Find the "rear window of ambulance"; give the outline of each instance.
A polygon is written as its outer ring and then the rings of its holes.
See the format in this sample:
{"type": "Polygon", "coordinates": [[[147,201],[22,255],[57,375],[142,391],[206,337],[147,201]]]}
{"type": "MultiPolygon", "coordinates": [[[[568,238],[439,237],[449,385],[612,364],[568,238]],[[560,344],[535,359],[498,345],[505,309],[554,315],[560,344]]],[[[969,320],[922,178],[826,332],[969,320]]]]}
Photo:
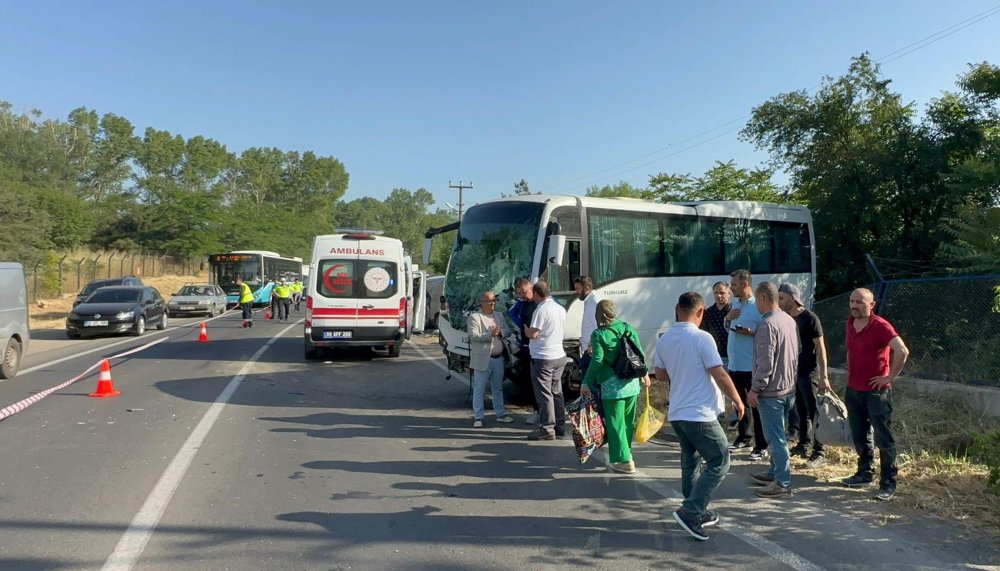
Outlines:
{"type": "Polygon", "coordinates": [[[378,260],[336,259],[326,259],[318,263],[317,291],[320,296],[331,298],[382,299],[393,297],[398,291],[397,275],[398,267],[395,263],[378,260]]]}

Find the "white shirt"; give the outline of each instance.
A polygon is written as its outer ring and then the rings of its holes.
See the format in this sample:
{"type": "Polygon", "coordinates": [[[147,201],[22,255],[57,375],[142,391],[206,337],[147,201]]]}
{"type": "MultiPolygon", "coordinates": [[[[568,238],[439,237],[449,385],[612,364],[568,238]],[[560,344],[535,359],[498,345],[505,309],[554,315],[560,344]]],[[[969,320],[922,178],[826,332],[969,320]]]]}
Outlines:
{"type": "Polygon", "coordinates": [[[531,320],[530,327],[540,330],[539,335],[529,341],[529,349],[531,358],[537,359],[550,360],[565,358],[566,354],[563,345],[566,310],[553,299],[549,297],[542,303],[538,305],[531,320]]]}
{"type": "Polygon", "coordinates": [[[717,422],[717,417],[725,410],[722,393],[707,370],[723,364],[714,339],[709,332],[698,329],[693,323],[679,321],[660,337],[656,345],[654,366],[666,370],[670,378],[670,387],[668,421],[717,422]]]}
{"type": "Polygon", "coordinates": [[[581,352],[586,352],[590,345],[592,333],[598,328],[596,317],[596,308],[598,303],[605,299],[603,295],[599,294],[596,290],[592,290],[590,294],[584,299],[583,317],[581,327],[581,352]]]}

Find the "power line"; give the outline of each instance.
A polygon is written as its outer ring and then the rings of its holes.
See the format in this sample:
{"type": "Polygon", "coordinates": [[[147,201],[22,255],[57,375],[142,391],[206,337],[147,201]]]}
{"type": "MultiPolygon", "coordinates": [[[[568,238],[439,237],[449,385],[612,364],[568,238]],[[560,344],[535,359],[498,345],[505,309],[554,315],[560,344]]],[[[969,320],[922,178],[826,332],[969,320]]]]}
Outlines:
{"type": "MultiPolygon", "coordinates": [[[[661,149],[586,175],[542,188],[539,192],[545,192],[572,185],[583,180],[590,180],[587,186],[626,174],[695,148],[703,144],[739,130],[740,129],[729,129],[710,138],[687,146],[652,160],[606,176],[595,179],[593,177],[662,153],[684,144],[698,139],[735,123],[744,121],[752,115],[747,114],[667,146],[661,149]]],[[[889,63],[921,49],[990,17],[1000,12],[1000,5],[997,5],[903,47],[889,53],[874,61],[878,63],[889,63]]],[[[822,83],[805,90],[810,92],[821,86],[822,83]]]]}

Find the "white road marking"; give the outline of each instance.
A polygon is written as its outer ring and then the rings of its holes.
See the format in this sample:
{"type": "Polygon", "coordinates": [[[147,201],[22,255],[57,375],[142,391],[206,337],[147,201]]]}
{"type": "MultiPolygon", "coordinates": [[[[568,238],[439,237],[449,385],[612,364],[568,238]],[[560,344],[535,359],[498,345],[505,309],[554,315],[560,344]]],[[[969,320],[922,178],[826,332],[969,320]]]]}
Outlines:
{"type": "MultiPolygon", "coordinates": [[[[774,542],[752,531],[735,526],[728,526],[716,529],[730,534],[738,539],[759,550],[772,558],[794,569],[802,571],[822,571],[823,568],[774,542]]],[[[677,490],[667,485],[660,479],[654,478],[638,469],[631,479],[655,493],[667,499],[683,499],[683,495],[677,490]]],[[[443,364],[436,359],[430,356],[414,343],[409,342],[410,346],[414,348],[420,355],[464,385],[468,384],[465,378],[450,370],[443,364]]],[[[597,453],[604,463],[608,466],[609,460],[604,449],[599,449],[597,453]]]]}
{"type": "Polygon", "coordinates": [[[238,387],[257,361],[273,343],[298,324],[292,323],[280,331],[267,342],[246,362],[237,375],[233,377],[204,415],[168,466],[125,532],[102,569],[106,571],[124,571],[132,569],[135,565],[155,530],[172,497],[203,442],[224,408],[238,387]]]}
{"type": "Polygon", "coordinates": [[[44,363],[25,369],[18,371],[18,375],[22,375],[47,368],[75,358],[112,348],[117,346],[131,342],[135,342],[141,339],[146,339],[169,333],[174,329],[178,329],[200,327],[201,321],[208,322],[218,319],[226,315],[227,312],[213,318],[200,321],[196,323],[185,324],[180,326],[170,326],[166,329],[161,331],[149,332],[143,337],[137,338],[128,338],[124,340],[70,355],[66,357],[44,363]]]}

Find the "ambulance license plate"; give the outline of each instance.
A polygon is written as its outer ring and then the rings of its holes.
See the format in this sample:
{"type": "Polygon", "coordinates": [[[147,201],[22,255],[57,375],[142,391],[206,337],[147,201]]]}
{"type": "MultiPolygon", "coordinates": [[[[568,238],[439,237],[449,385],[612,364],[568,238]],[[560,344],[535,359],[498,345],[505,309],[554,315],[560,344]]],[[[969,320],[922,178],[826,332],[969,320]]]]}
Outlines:
{"type": "Polygon", "coordinates": [[[323,339],[342,338],[352,338],[352,331],[323,331],[323,339]]]}

